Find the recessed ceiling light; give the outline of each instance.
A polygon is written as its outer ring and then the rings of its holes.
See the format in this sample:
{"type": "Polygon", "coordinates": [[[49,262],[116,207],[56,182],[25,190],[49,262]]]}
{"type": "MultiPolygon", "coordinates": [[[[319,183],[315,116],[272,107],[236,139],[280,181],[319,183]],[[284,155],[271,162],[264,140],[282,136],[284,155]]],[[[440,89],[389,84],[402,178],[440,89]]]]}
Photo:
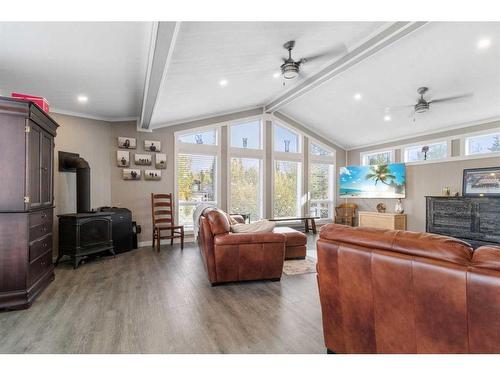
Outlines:
{"type": "Polygon", "coordinates": [[[88,97],[84,95],[79,95],[77,98],[77,100],[81,103],[86,103],[88,101],[88,97]]]}
{"type": "Polygon", "coordinates": [[[223,87],[227,85],[228,83],[229,82],[225,79],[221,79],[223,80],[220,80],[219,85],[223,87]]]}
{"type": "Polygon", "coordinates": [[[279,78],[281,74],[280,72],[276,72],[273,74],[273,78],[279,78]]]}
{"type": "Polygon", "coordinates": [[[486,49],[491,46],[491,39],[487,38],[483,38],[478,41],[477,46],[478,49],[486,49]]]}
{"type": "Polygon", "coordinates": [[[362,95],[359,93],[355,93],[357,94],[354,94],[353,98],[357,101],[360,101],[362,99],[362,95]]]}
{"type": "Polygon", "coordinates": [[[391,121],[391,116],[387,114],[384,116],[384,121],[391,121]]]}

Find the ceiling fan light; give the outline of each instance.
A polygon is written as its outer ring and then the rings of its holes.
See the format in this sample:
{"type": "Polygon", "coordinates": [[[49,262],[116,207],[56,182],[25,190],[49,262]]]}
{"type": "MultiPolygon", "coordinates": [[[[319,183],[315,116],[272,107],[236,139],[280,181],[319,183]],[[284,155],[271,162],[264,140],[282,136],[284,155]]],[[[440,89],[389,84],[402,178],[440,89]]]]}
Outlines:
{"type": "Polygon", "coordinates": [[[285,63],[281,66],[281,70],[282,74],[285,79],[293,79],[297,77],[299,72],[299,65],[293,62],[294,63],[285,63]]]}

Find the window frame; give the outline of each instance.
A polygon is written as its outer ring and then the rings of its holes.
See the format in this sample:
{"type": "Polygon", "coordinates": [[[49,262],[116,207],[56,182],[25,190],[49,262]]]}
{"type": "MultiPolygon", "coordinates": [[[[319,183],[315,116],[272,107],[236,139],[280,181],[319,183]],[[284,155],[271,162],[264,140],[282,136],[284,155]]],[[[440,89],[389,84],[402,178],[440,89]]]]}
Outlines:
{"type": "Polygon", "coordinates": [[[500,128],[493,128],[485,130],[464,134],[460,137],[461,156],[462,155],[467,158],[483,158],[499,156],[500,152],[473,153],[469,153],[469,139],[477,137],[485,136],[490,135],[494,136],[495,135],[500,135],[500,128]]]}
{"type": "Polygon", "coordinates": [[[336,187],[337,189],[336,180],[337,176],[336,165],[336,150],[313,138],[309,137],[308,140],[308,150],[309,152],[307,169],[308,177],[307,195],[306,204],[306,214],[309,215],[310,211],[311,203],[329,203],[329,213],[328,218],[321,219],[317,219],[318,222],[331,221],[334,217],[334,209],[336,202],[336,187]],[[332,174],[330,178],[331,187],[329,187],[329,192],[331,195],[331,199],[325,200],[315,200],[311,199],[311,178],[312,164],[326,164],[331,166],[332,174]],[[310,152],[312,143],[331,152],[333,155],[314,155],[310,152]]]}
{"type": "MultiPolygon", "coordinates": [[[[174,133],[174,193],[175,215],[175,224],[179,225],[180,210],[179,212],[181,206],[186,206],[191,205],[195,202],[182,202],[179,200],[178,179],[178,155],[183,154],[215,156],[215,174],[216,178],[215,189],[215,201],[210,201],[206,203],[213,203],[216,205],[221,202],[221,139],[221,128],[224,124],[216,124],[197,128],[193,128],[180,131],[174,133]],[[206,131],[209,130],[216,130],[216,145],[184,143],[179,141],[179,137],[188,134],[196,133],[198,131],[206,131]]],[[[191,226],[184,224],[188,233],[192,230],[191,226]]]]}
{"type": "Polygon", "coordinates": [[[362,152],[360,154],[360,161],[362,166],[367,166],[370,165],[366,163],[368,157],[385,153],[389,153],[389,163],[395,163],[396,161],[395,148],[384,148],[386,149],[381,149],[362,152]]]}
{"type": "Polygon", "coordinates": [[[298,211],[300,216],[304,215],[304,211],[307,207],[307,199],[305,196],[304,187],[302,183],[303,177],[305,175],[304,150],[304,134],[281,120],[273,117],[271,120],[271,128],[272,126],[271,135],[271,169],[272,167],[271,176],[271,203],[270,212],[272,217],[274,218],[275,194],[275,177],[276,161],[290,161],[299,163],[298,172],[298,180],[297,184],[298,189],[297,204],[298,211]],[[287,152],[275,151],[275,124],[297,135],[298,139],[298,153],[287,152]]]}
{"type": "Polygon", "coordinates": [[[445,138],[429,139],[429,142],[423,141],[402,145],[400,148],[400,156],[401,162],[407,165],[414,165],[432,163],[443,162],[452,159],[451,153],[452,151],[452,141],[453,137],[447,137],[445,138]],[[411,161],[407,161],[407,149],[426,146],[436,145],[437,144],[446,143],[447,150],[445,158],[411,161]]]}
{"type": "Polygon", "coordinates": [[[228,211],[231,210],[231,158],[239,158],[260,159],[261,163],[261,169],[260,173],[261,177],[261,203],[260,207],[262,219],[266,216],[266,152],[265,148],[266,144],[265,119],[262,115],[244,118],[243,118],[227,123],[227,162],[226,166],[227,174],[227,182],[226,189],[227,193],[226,202],[228,211]],[[254,149],[234,147],[231,146],[231,125],[240,125],[247,122],[251,122],[256,120],[260,120],[260,125],[261,149],[254,149]]]}

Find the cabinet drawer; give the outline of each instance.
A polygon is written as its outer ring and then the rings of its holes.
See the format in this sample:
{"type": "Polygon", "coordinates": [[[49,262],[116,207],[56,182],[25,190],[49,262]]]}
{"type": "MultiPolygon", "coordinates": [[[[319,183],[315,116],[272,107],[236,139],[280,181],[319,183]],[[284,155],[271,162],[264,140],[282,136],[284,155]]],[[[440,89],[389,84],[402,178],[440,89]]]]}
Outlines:
{"type": "Polygon", "coordinates": [[[30,262],[31,262],[39,257],[39,256],[52,249],[52,235],[50,234],[32,243],[29,247],[29,258],[30,262]]]}
{"type": "Polygon", "coordinates": [[[43,224],[48,224],[52,225],[53,219],[53,210],[52,208],[50,209],[33,212],[29,215],[29,224],[30,228],[33,227],[43,224]]]}
{"type": "Polygon", "coordinates": [[[53,267],[52,262],[52,252],[48,250],[48,252],[33,262],[29,264],[28,278],[28,282],[29,286],[33,285],[38,279],[53,267]]]}
{"type": "Polygon", "coordinates": [[[40,238],[52,233],[52,223],[42,223],[29,229],[29,240],[30,244],[31,242],[39,239],[40,238]]]}

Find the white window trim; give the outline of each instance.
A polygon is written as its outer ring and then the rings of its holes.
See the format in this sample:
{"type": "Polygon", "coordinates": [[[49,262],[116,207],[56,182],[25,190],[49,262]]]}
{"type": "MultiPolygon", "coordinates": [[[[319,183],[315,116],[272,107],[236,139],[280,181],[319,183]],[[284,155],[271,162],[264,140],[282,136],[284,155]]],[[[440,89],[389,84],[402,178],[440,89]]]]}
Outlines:
{"type": "MultiPolygon", "coordinates": [[[[190,205],[193,203],[183,202],[179,202],[177,162],[179,154],[207,155],[216,157],[216,165],[215,176],[216,174],[215,196],[216,202],[210,201],[206,203],[215,203],[219,204],[221,201],[221,144],[220,139],[221,127],[224,124],[216,124],[212,125],[188,129],[177,132],[174,133],[174,160],[173,164],[174,174],[174,188],[175,224],[178,225],[180,213],[179,208],[186,205],[190,205]],[[196,133],[198,131],[205,131],[208,130],[215,130],[217,145],[212,145],[185,143],[179,142],[179,137],[188,134],[196,133]]],[[[186,233],[192,233],[192,230],[188,229],[186,233]]]]}
{"type": "Polygon", "coordinates": [[[382,149],[373,150],[362,152],[360,154],[360,163],[362,166],[366,166],[365,159],[370,156],[376,155],[384,153],[390,153],[389,159],[390,163],[396,163],[395,152],[397,148],[384,148],[382,149]]]}
{"type": "Polygon", "coordinates": [[[305,192],[303,190],[302,183],[303,177],[306,171],[304,163],[304,149],[303,145],[304,139],[304,134],[288,124],[285,123],[279,119],[272,117],[271,122],[272,131],[271,132],[271,166],[272,170],[271,174],[271,206],[270,208],[271,216],[274,217],[275,195],[275,171],[276,161],[286,161],[299,162],[298,179],[297,185],[298,190],[297,203],[297,209],[299,213],[299,217],[303,215],[304,211],[307,207],[307,198],[305,203],[304,200],[304,196],[305,192]],[[298,146],[299,152],[295,153],[291,153],[275,151],[275,124],[297,134],[298,138],[298,146]]]}
{"type": "Polygon", "coordinates": [[[400,156],[401,162],[407,165],[416,165],[429,164],[439,162],[451,161],[452,160],[457,160],[451,156],[452,148],[452,140],[457,138],[455,137],[444,137],[446,138],[441,138],[411,143],[400,146],[400,156]],[[428,160],[407,162],[406,159],[407,153],[406,149],[420,146],[422,147],[426,145],[429,146],[441,143],[447,143],[447,155],[445,158],[428,160]]]}
{"type": "Polygon", "coordinates": [[[266,156],[265,148],[266,144],[265,119],[263,116],[255,116],[238,120],[227,125],[228,143],[227,141],[228,147],[227,167],[227,189],[226,187],[227,195],[227,208],[229,212],[231,208],[231,158],[243,158],[258,159],[261,161],[260,176],[260,182],[261,180],[260,189],[261,189],[260,196],[261,201],[260,204],[261,215],[264,219],[266,215],[266,161],[265,154],[266,156]],[[256,120],[260,120],[261,132],[260,130],[261,138],[261,149],[254,149],[231,147],[231,125],[238,125],[247,122],[255,121],[256,120]]]}
{"type": "Polygon", "coordinates": [[[329,203],[329,217],[324,219],[318,219],[317,222],[321,224],[333,220],[334,216],[334,209],[336,202],[336,150],[326,145],[314,138],[308,136],[308,147],[309,153],[307,170],[309,183],[307,187],[307,193],[306,214],[310,214],[310,207],[311,203],[329,203]],[[310,184],[311,164],[327,164],[332,166],[332,174],[330,183],[332,188],[329,190],[330,199],[326,200],[311,200],[310,184]],[[311,144],[314,144],[333,153],[329,156],[323,155],[313,155],[311,152],[311,144]]]}
{"type": "Polygon", "coordinates": [[[468,154],[468,142],[469,138],[488,135],[493,135],[500,134],[500,127],[498,128],[494,128],[470,133],[462,134],[460,137],[461,156],[469,158],[483,158],[499,156],[500,152],[479,153],[475,154],[468,154]]]}

